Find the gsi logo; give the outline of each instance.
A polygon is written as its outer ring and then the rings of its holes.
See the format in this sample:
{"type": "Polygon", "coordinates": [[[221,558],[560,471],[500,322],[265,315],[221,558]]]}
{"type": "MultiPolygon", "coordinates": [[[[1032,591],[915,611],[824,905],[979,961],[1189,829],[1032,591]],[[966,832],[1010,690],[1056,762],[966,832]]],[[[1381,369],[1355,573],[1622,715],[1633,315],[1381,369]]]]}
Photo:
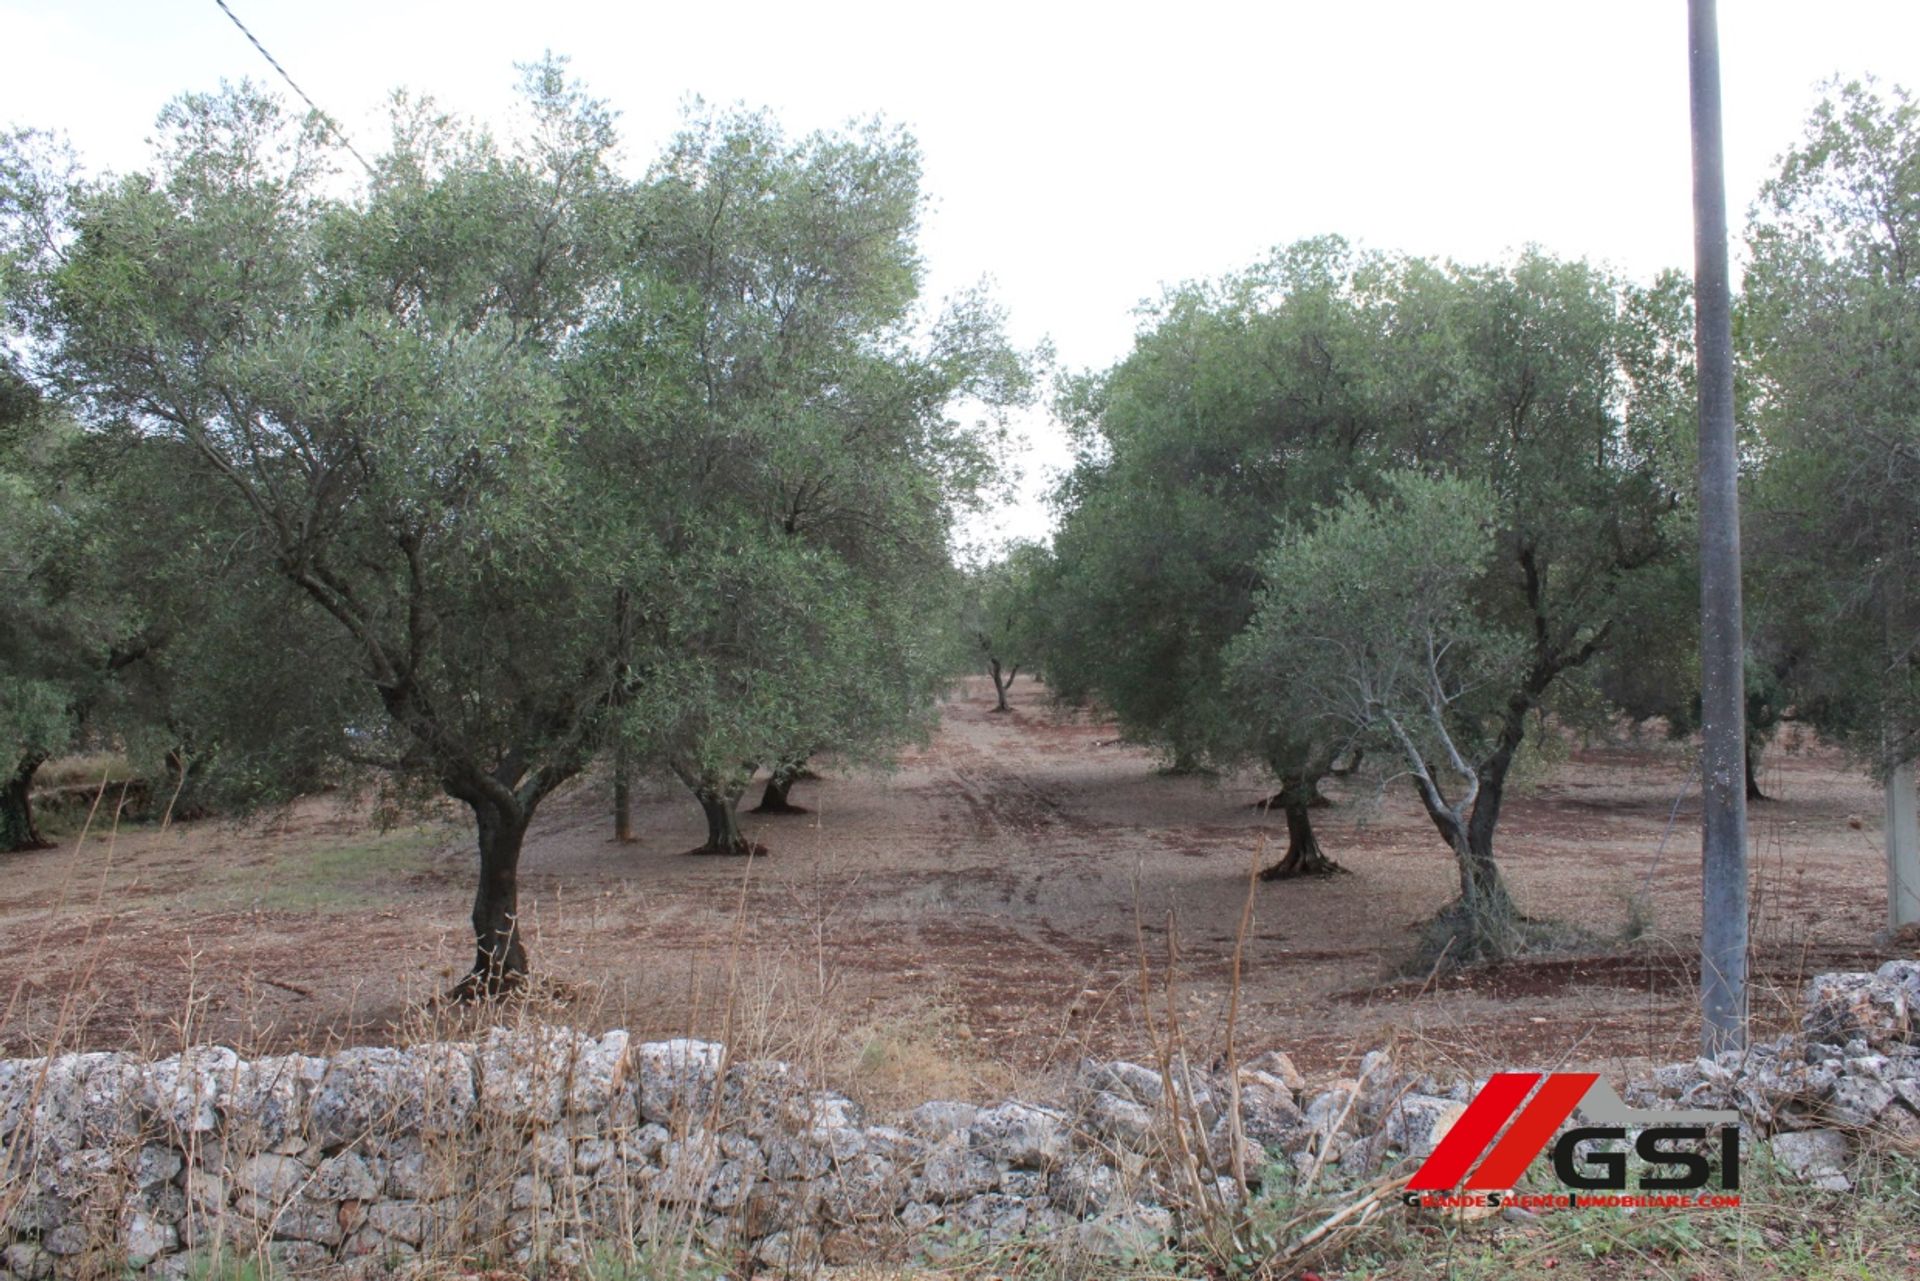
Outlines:
{"type": "Polygon", "coordinates": [[[1636,1188],[1647,1191],[1695,1192],[1712,1182],[1714,1163],[1700,1150],[1713,1127],[1719,1127],[1719,1186],[1728,1192],[1739,1187],[1738,1113],[1718,1110],[1662,1111],[1631,1109],[1594,1073],[1512,1073],[1493,1075],[1407,1184],[1410,1204],[1422,1203],[1416,1193],[1460,1190],[1489,1194],[1494,1204],[1509,1190],[1576,1109],[1590,1125],[1567,1130],[1553,1146],[1552,1160],[1557,1179],[1567,1187],[1585,1191],[1622,1192],[1628,1187],[1627,1158],[1623,1151],[1579,1152],[1582,1142],[1625,1139],[1630,1131],[1639,1130],[1633,1150],[1651,1169],[1638,1178],[1636,1188]]]}

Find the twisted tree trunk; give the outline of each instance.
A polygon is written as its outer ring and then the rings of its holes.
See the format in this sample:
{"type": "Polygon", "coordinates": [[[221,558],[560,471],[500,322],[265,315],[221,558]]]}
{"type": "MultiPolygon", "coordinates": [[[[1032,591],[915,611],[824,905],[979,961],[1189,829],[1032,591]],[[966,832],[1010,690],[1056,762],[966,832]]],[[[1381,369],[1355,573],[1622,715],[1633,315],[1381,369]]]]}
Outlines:
{"type": "Polygon", "coordinates": [[[707,842],[692,853],[707,855],[749,856],[766,853],[765,847],[749,842],[740,831],[738,823],[738,791],[715,789],[702,789],[695,793],[707,823],[707,842]]]}
{"type": "Polygon", "coordinates": [[[455,1000],[473,1000],[496,997],[524,984],[528,971],[528,959],[518,928],[517,867],[532,808],[505,798],[488,797],[468,801],[475,815],[480,866],[472,914],[477,949],[473,968],[450,993],[455,1000]]]}
{"type": "Polygon", "coordinates": [[[1310,810],[1318,800],[1318,788],[1310,782],[1303,785],[1284,785],[1272,802],[1285,816],[1288,832],[1288,848],[1281,859],[1261,872],[1261,879],[1271,881],[1311,875],[1316,876],[1332,875],[1346,870],[1325,855],[1313,829],[1310,810]]]}
{"type": "Polygon", "coordinates": [[[760,801],[753,812],[761,814],[804,814],[809,812],[806,808],[792,803],[790,799],[791,787],[802,777],[805,766],[805,758],[794,761],[781,762],[771,771],[760,801]]]}
{"type": "Polygon", "coordinates": [[[731,783],[676,762],[673,767],[675,773],[694,796],[701,809],[707,828],[707,842],[687,853],[694,855],[749,856],[766,854],[766,847],[747,840],[739,830],[737,807],[745,782],[731,783]]]}
{"type": "Polygon", "coordinates": [[[1004,669],[1004,679],[1002,663],[996,658],[989,658],[989,671],[996,693],[996,705],[992,710],[996,713],[1008,713],[1012,710],[1007,698],[1007,694],[1017,676],[1018,666],[1004,669]]]}
{"type": "Polygon", "coordinates": [[[44,753],[29,752],[20,759],[13,772],[0,787],[0,853],[50,848],[50,844],[39,836],[33,815],[31,797],[34,776],[46,757],[44,753]]]}
{"type": "Polygon", "coordinates": [[[632,770],[628,752],[624,744],[618,744],[615,749],[613,761],[613,793],[614,841],[621,843],[631,843],[636,839],[633,832],[632,817],[631,778],[632,770]]]}

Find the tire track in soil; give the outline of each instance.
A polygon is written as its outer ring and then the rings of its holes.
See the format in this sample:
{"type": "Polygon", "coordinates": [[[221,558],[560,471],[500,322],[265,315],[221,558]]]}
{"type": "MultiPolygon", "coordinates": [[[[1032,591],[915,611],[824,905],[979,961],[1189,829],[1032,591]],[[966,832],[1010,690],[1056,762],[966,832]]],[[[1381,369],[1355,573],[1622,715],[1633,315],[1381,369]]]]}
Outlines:
{"type": "MultiPolygon", "coordinates": [[[[1076,812],[1063,797],[1059,748],[1035,743],[1029,714],[1002,715],[949,705],[946,738],[931,777],[915,787],[922,804],[933,811],[941,856],[973,866],[941,873],[935,883],[947,904],[980,899],[980,885],[990,885],[1000,898],[999,907],[940,914],[923,910],[907,914],[903,941],[919,969],[932,972],[965,1007],[970,1024],[1008,1049],[1029,1048],[1034,1028],[1071,1019],[1088,994],[1127,986],[1134,963],[1130,941],[1124,951],[1111,939],[1087,938],[1084,919],[1058,919],[1048,900],[1063,880],[1083,884],[1100,879],[1087,864],[1102,857],[1102,833],[1116,827],[1076,812]]],[[[923,906],[937,908],[923,893],[910,896],[923,906]]]]}

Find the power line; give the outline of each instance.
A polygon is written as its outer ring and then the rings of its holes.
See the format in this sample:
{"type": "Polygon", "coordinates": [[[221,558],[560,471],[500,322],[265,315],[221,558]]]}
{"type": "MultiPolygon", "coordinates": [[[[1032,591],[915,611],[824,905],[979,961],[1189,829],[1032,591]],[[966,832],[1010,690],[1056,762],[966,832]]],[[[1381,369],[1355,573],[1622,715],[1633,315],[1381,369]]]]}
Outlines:
{"type": "Polygon", "coordinates": [[[216,4],[291,88],[323,121],[344,148],[372,175],[375,171],[328,114],[322,110],[233,12],[225,0],[215,0],[216,4]]]}

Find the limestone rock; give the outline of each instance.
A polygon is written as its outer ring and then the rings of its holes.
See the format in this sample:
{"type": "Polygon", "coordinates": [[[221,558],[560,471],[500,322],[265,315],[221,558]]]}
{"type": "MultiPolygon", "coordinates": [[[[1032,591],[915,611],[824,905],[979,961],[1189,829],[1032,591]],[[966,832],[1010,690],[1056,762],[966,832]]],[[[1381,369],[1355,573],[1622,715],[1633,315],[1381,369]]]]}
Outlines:
{"type": "Polygon", "coordinates": [[[303,1191],[307,1185],[312,1171],[297,1158],[271,1153],[262,1153],[247,1159],[237,1167],[234,1177],[237,1187],[245,1192],[269,1202],[283,1201],[303,1191]]]}
{"type": "Polygon", "coordinates": [[[1066,1115],[1058,1110],[1012,1101],[980,1113],[967,1131],[971,1145],[1001,1167],[1045,1170],[1064,1159],[1069,1150],[1071,1132],[1066,1115]]]}
{"type": "Polygon", "coordinates": [[[200,1047],[147,1065],[141,1075],[139,1090],[140,1103],[162,1123],[180,1134],[208,1133],[219,1128],[221,1119],[217,1104],[236,1079],[240,1060],[238,1054],[228,1047],[200,1047]]]}
{"type": "Polygon", "coordinates": [[[1306,1125],[1306,1117],[1296,1103],[1294,1090],[1281,1075],[1257,1068],[1246,1067],[1240,1070],[1240,1099],[1242,1127],[1246,1137],[1268,1149],[1276,1151],[1290,1144],[1306,1125]]]}
{"type": "Polygon", "coordinates": [[[1872,1127],[1889,1107],[1893,1105],[1896,1095],[1890,1086],[1870,1075],[1845,1076],[1837,1083],[1831,1096],[1822,1110],[1833,1123],[1845,1127],[1865,1129],[1872,1127]]]}
{"type": "Polygon", "coordinates": [[[142,1145],[135,1159],[133,1175],[133,1184],[137,1189],[146,1190],[170,1183],[181,1173],[184,1163],[180,1154],[170,1147],[153,1144],[142,1145]]]}
{"type": "Polygon", "coordinates": [[[0,1264],[9,1272],[25,1281],[46,1281],[52,1275],[54,1262],[53,1256],[37,1244],[23,1241],[9,1245],[0,1251],[0,1264]]]}
{"type": "Polygon", "coordinates": [[[987,1244],[998,1244],[1013,1240],[1027,1230],[1030,1201],[1001,1192],[977,1194],[947,1212],[950,1221],[978,1234],[987,1244]]]}
{"type": "Polygon", "coordinates": [[[1129,1097],[1113,1092],[1099,1091],[1085,1101],[1081,1121],[1087,1132],[1113,1147],[1132,1152],[1148,1152],[1154,1145],[1154,1114],[1150,1109],[1129,1097]]]}
{"type": "Polygon", "coordinates": [[[929,1101],[913,1109],[905,1119],[908,1129],[926,1139],[938,1141],[965,1130],[972,1125],[981,1110],[971,1104],[948,1101],[929,1101]]]}
{"type": "Polygon", "coordinates": [[[308,1102],[312,1091],[324,1077],[328,1063],[323,1059],[303,1055],[270,1056],[240,1064],[218,1094],[218,1104],[226,1119],[226,1129],[240,1140],[273,1150],[303,1140],[308,1102]]]}
{"type": "Polygon", "coordinates": [[[1850,1191],[1853,1184],[1848,1172],[1852,1163],[1852,1142],[1845,1133],[1835,1130],[1810,1130],[1776,1135],[1769,1142],[1775,1161],[1793,1176],[1816,1187],[1834,1191],[1850,1191]]]}
{"type": "Polygon", "coordinates": [[[1162,1106],[1164,1101],[1164,1084],[1162,1076],[1151,1068],[1123,1060],[1088,1065],[1080,1074],[1079,1086],[1082,1093],[1091,1095],[1103,1092],[1118,1095],[1149,1109],[1162,1106]]]}
{"type": "Polygon", "coordinates": [[[953,1136],[937,1145],[928,1156],[922,1174],[927,1200],[942,1203],[952,1203],[989,1191],[997,1186],[999,1175],[997,1164],[988,1154],[968,1145],[961,1136],[953,1136]]]}
{"type": "Polygon", "coordinates": [[[1464,1104],[1450,1099],[1410,1093],[1394,1101],[1385,1111],[1382,1132],[1387,1147],[1409,1157],[1422,1158],[1428,1156],[1467,1108],[1464,1104]]]}
{"type": "Polygon", "coordinates": [[[345,1050],[334,1056],[313,1091],[309,1106],[309,1131],[313,1141],[326,1148],[355,1144],[376,1133],[454,1133],[466,1125],[475,1107],[472,1050],[466,1046],[422,1045],[406,1051],[371,1047],[345,1050]]]}
{"type": "Polygon", "coordinates": [[[710,1042],[683,1038],[665,1042],[643,1043],[631,1052],[638,1080],[639,1104],[642,1119],[672,1126],[676,1122],[704,1116],[712,1105],[725,1053],[723,1046],[710,1042]]]}
{"type": "Polygon", "coordinates": [[[1123,1196],[1120,1176],[1112,1167],[1090,1156],[1082,1155],[1073,1158],[1052,1172],[1048,1182],[1048,1192],[1052,1201],[1070,1214],[1081,1217],[1098,1214],[1116,1206],[1123,1196]]]}
{"type": "Polygon", "coordinates": [[[559,1122],[566,1113],[571,1089],[573,1068],[585,1038],[569,1029],[535,1025],[524,1027],[491,1029],[485,1041],[477,1048],[476,1063],[480,1106],[486,1115],[517,1123],[550,1126],[559,1122]]]}
{"type": "Polygon", "coordinates": [[[330,1201],[373,1201],[378,1194],[378,1182],[366,1160],[354,1152],[343,1152],[322,1161],[305,1187],[305,1195],[312,1199],[330,1201]]]}
{"type": "Polygon", "coordinates": [[[1307,1085],[1306,1079],[1286,1053],[1278,1050],[1269,1050],[1248,1060],[1241,1065],[1243,1073],[1251,1071],[1271,1076],[1283,1082],[1286,1088],[1297,1096],[1305,1090],[1307,1085]]]}
{"type": "Polygon", "coordinates": [[[1869,1049],[1880,1050],[1906,1042],[1910,1031],[1910,1007],[1907,988],[1898,980],[1865,973],[1839,973],[1818,975],[1809,984],[1802,1027],[1809,1042],[1843,1046],[1852,1039],[1862,1040],[1869,1049]]]}
{"type": "Polygon", "coordinates": [[[180,1243],[176,1227],[142,1211],[132,1211],[123,1218],[121,1244],[125,1252],[128,1265],[134,1268],[144,1267],[158,1256],[176,1249],[180,1243]]]}

